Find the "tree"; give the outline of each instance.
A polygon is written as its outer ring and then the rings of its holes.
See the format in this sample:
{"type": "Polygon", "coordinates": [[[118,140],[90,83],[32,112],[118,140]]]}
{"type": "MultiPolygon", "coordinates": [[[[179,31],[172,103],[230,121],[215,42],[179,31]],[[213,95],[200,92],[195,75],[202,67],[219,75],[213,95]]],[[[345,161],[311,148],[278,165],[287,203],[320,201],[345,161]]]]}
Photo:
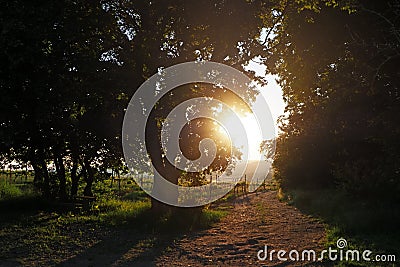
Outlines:
{"type": "MultiPolygon", "coordinates": [[[[265,2],[236,0],[238,1],[218,1],[212,3],[208,1],[197,1],[196,3],[184,1],[158,1],[133,3],[131,8],[140,18],[140,26],[135,33],[132,43],[134,64],[143,81],[157,72],[159,68],[165,68],[178,63],[197,60],[209,60],[226,64],[234,67],[246,73],[253,78],[257,79],[252,72],[245,71],[243,66],[260,53],[268,53],[265,44],[271,40],[258,41],[262,28],[272,28],[277,22],[276,13],[285,7],[278,1],[271,1],[265,2]]],[[[212,98],[224,100],[231,98],[228,92],[219,91],[210,87],[193,85],[181,90],[177,93],[165,97],[153,111],[147,125],[147,139],[153,141],[146,143],[154,165],[156,165],[160,173],[165,175],[171,182],[176,184],[181,173],[170,164],[165,163],[160,141],[160,124],[165,118],[170,110],[179,103],[187,99],[197,96],[207,95],[212,98]]],[[[166,209],[164,205],[153,200],[153,207],[160,207],[159,210],[166,209]]],[[[257,92],[253,92],[248,96],[254,99],[257,92]]],[[[196,129],[196,133],[200,133],[205,130],[196,129]]],[[[227,165],[223,162],[220,162],[221,166],[227,165]]]]}
{"type": "Polygon", "coordinates": [[[394,116],[399,108],[399,82],[400,74],[396,67],[399,61],[399,26],[396,18],[399,13],[399,4],[395,1],[355,1],[321,2],[314,1],[308,6],[302,6],[292,2],[288,7],[287,14],[276,37],[278,43],[273,50],[274,57],[266,60],[270,70],[279,75],[287,106],[287,122],[282,126],[283,134],[279,137],[275,166],[282,187],[288,190],[299,188],[335,188],[343,189],[354,197],[365,199],[378,199],[382,202],[397,202],[400,188],[397,176],[398,157],[398,143],[394,137],[399,131],[398,117],[394,116]]]}
{"type": "MultiPolygon", "coordinates": [[[[19,155],[30,162],[35,170],[36,181],[47,197],[56,194],[63,199],[68,193],[65,174],[70,168],[72,183],[70,195],[76,194],[80,177],[84,176],[86,183],[85,194],[92,195],[91,187],[98,164],[119,164],[121,157],[120,141],[119,137],[123,114],[129,98],[142,83],[159,69],[183,62],[197,60],[211,60],[232,66],[260,82],[265,82],[250,71],[246,71],[243,66],[258,55],[270,55],[272,29],[279,27],[286,4],[279,1],[249,1],[243,0],[210,2],[206,1],[147,1],[131,2],[110,0],[97,2],[75,1],[41,1],[38,5],[21,0],[7,1],[1,12],[1,56],[3,67],[0,74],[0,84],[3,97],[1,101],[2,151],[19,151],[19,155]],[[46,166],[50,162],[54,162],[57,168],[58,188],[53,188],[46,166]],[[259,40],[262,29],[269,29],[265,40],[259,40]]],[[[160,123],[177,103],[192,97],[205,95],[235,104],[236,99],[223,90],[217,90],[209,86],[201,86],[194,90],[196,85],[191,85],[177,94],[166,96],[154,110],[148,124],[148,138],[159,137],[160,123]]],[[[181,174],[168,166],[164,167],[160,142],[150,142],[149,149],[154,164],[159,165],[161,172],[169,173],[171,181],[175,183],[181,174]]],[[[217,169],[228,164],[222,148],[221,155],[212,168],[217,169]]],[[[249,100],[254,99],[257,91],[248,94],[249,100]]],[[[197,132],[205,133],[204,127],[197,132]]]]}
{"type": "MultiPolygon", "coordinates": [[[[118,81],[125,68],[119,60],[117,50],[127,45],[129,39],[118,23],[115,12],[107,11],[102,3],[88,3],[84,1],[41,1],[38,5],[25,1],[8,1],[1,12],[2,29],[1,44],[2,51],[0,55],[3,64],[0,75],[1,101],[2,151],[19,151],[22,158],[30,162],[35,171],[35,181],[41,188],[45,196],[49,197],[55,193],[64,200],[67,196],[65,160],[72,158],[74,174],[78,164],[85,165],[87,177],[87,194],[91,194],[91,184],[93,180],[91,166],[99,150],[105,147],[112,150],[116,145],[107,147],[107,143],[114,142],[117,131],[107,131],[111,128],[101,126],[122,117],[120,96],[124,90],[123,85],[118,81]],[[50,178],[46,167],[49,161],[54,162],[57,170],[59,188],[50,188],[50,178]]],[[[77,179],[75,173],[72,195],[76,193],[77,179]]]]}

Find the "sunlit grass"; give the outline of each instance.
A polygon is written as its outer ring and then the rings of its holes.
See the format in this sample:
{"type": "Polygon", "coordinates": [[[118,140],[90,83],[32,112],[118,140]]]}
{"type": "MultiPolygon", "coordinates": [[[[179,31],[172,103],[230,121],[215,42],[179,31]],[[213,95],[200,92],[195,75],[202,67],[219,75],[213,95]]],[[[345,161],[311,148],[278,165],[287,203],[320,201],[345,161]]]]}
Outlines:
{"type": "Polygon", "coordinates": [[[132,221],[145,211],[150,209],[151,205],[149,199],[144,201],[135,201],[115,199],[110,199],[96,204],[94,208],[98,208],[99,212],[100,220],[111,224],[112,225],[117,225],[129,223],[131,221],[132,221]]]}
{"type": "Polygon", "coordinates": [[[202,215],[201,213],[199,225],[204,228],[209,227],[218,222],[224,217],[228,214],[228,211],[219,209],[215,210],[211,210],[208,209],[204,210],[203,209],[202,215]]]}
{"type": "Polygon", "coordinates": [[[154,226],[154,229],[166,233],[175,233],[191,231],[208,228],[219,221],[228,214],[228,211],[220,209],[196,208],[179,208],[165,214],[158,219],[154,226]]]}

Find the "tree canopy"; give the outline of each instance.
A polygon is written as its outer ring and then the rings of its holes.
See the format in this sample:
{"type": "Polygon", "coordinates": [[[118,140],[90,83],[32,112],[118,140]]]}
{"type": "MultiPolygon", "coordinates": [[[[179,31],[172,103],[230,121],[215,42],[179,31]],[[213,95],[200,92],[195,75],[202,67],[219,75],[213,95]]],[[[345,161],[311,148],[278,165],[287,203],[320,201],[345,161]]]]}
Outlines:
{"type": "Polygon", "coordinates": [[[397,1],[353,1],[342,5],[338,1],[338,7],[321,3],[297,12],[299,6],[293,2],[288,8],[292,11],[285,18],[276,38],[280,43],[273,51],[273,58],[265,59],[271,71],[278,73],[287,104],[285,122],[282,127],[283,133],[278,141],[278,150],[275,164],[278,176],[284,188],[340,188],[357,198],[394,202],[398,201],[400,186],[398,175],[399,145],[396,140],[399,133],[399,123],[398,118],[399,106],[399,23],[397,19],[400,12],[400,7],[397,1]]]}
{"type": "MultiPolygon", "coordinates": [[[[144,2],[110,1],[89,2],[85,1],[42,1],[36,4],[20,0],[6,2],[1,12],[1,52],[2,66],[0,76],[1,98],[1,152],[9,158],[30,162],[35,171],[35,182],[47,197],[56,196],[63,198],[76,194],[79,179],[84,176],[86,184],[85,194],[91,195],[91,188],[96,170],[118,166],[122,160],[120,133],[123,114],[129,98],[143,81],[159,70],[177,63],[196,60],[211,60],[233,66],[254,77],[254,73],[244,70],[244,65],[266,47],[259,40],[261,29],[270,27],[276,21],[268,19],[282,6],[279,2],[233,1],[221,1],[213,3],[206,1],[189,2],[185,1],[158,1],[144,2]],[[47,166],[51,161],[57,169],[57,177],[50,176],[47,166]],[[71,188],[67,187],[66,172],[71,172],[71,188]]],[[[167,111],[183,100],[193,96],[210,94],[215,98],[236,100],[227,93],[204,85],[193,91],[196,85],[190,85],[187,89],[160,102],[149,125],[150,135],[155,136],[159,129],[158,121],[167,115],[167,111]]],[[[161,160],[160,142],[156,142],[150,149],[154,161],[161,160]]],[[[253,99],[257,92],[248,96],[253,99]]]]}

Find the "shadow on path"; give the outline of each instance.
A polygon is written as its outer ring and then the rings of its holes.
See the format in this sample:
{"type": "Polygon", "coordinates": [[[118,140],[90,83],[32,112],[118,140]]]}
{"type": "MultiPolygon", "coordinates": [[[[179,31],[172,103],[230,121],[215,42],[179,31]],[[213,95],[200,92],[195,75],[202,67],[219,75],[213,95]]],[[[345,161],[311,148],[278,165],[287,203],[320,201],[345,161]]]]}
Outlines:
{"type": "Polygon", "coordinates": [[[149,266],[155,266],[156,260],[164,251],[164,249],[170,247],[178,237],[177,235],[155,234],[150,234],[137,231],[139,230],[129,229],[125,227],[117,229],[100,241],[79,254],[63,262],[56,266],[61,266],[65,267],[72,266],[149,266]]]}

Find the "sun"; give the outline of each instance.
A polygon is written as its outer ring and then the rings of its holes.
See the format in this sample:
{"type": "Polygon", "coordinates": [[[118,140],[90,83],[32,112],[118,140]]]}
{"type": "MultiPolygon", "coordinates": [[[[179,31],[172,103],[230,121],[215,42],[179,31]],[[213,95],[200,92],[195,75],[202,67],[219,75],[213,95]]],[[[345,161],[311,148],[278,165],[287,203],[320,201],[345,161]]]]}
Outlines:
{"type": "MultiPolygon", "coordinates": [[[[260,101],[261,99],[265,100],[271,113],[274,126],[274,133],[268,135],[267,138],[262,138],[261,132],[262,132],[256,119],[252,113],[247,113],[243,115],[238,115],[240,122],[244,127],[246,131],[246,137],[237,132],[233,131],[229,137],[225,128],[220,126],[219,132],[221,133],[221,138],[230,138],[233,145],[239,148],[247,146],[247,139],[248,141],[248,160],[257,160],[264,159],[260,150],[260,144],[265,139],[272,139],[279,135],[278,118],[285,114],[285,108],[286,104],[283,98],[283,92],[281,87],[276,80],[280,77],[269,74],[266,75],[266,66],[256,63],[256,61],[252,61],[245,67],[249,70],[255,71],[256,75],[264,78],[267,82],[267,84],[262,86],[256,85],[260,93],[257,96],[255,101],[251,107],[255,107],[258,105],[264,105],[265,101],[260,101]]],[[[234,129],[239,127],[233,118],[226,116],[222,116],[221,124],[233,126],[234,129]]],[[[232,107],[233,112],[236,107],[232,107]]],[[[267,119],[261,117],[260,119],[267,119]]]]}
{"type": "Polygon", "coordinates": [[[238,115],[240,122],[231,117],[227,116],[223,117],[219,126],[218,130],[222,138],[229,138],[233,146],[245,151],[246,146],[248,149],[248,155],[244,157],[250,160],[258,160],[262,159],[262,155],[260,152],[260,145],[263,140],[261,135],[261,131],[258,124],[256,118],[251,114],[246,114],[245,116],[241,115],[238,115]],[[246,133],[244,137],[239,131],[231,131],[229,134],[226,129],[228,128],[233,129],[238,129],[243,126],[246,133]],[[240,123],[241,125],[237,124],[240,123]]]}

